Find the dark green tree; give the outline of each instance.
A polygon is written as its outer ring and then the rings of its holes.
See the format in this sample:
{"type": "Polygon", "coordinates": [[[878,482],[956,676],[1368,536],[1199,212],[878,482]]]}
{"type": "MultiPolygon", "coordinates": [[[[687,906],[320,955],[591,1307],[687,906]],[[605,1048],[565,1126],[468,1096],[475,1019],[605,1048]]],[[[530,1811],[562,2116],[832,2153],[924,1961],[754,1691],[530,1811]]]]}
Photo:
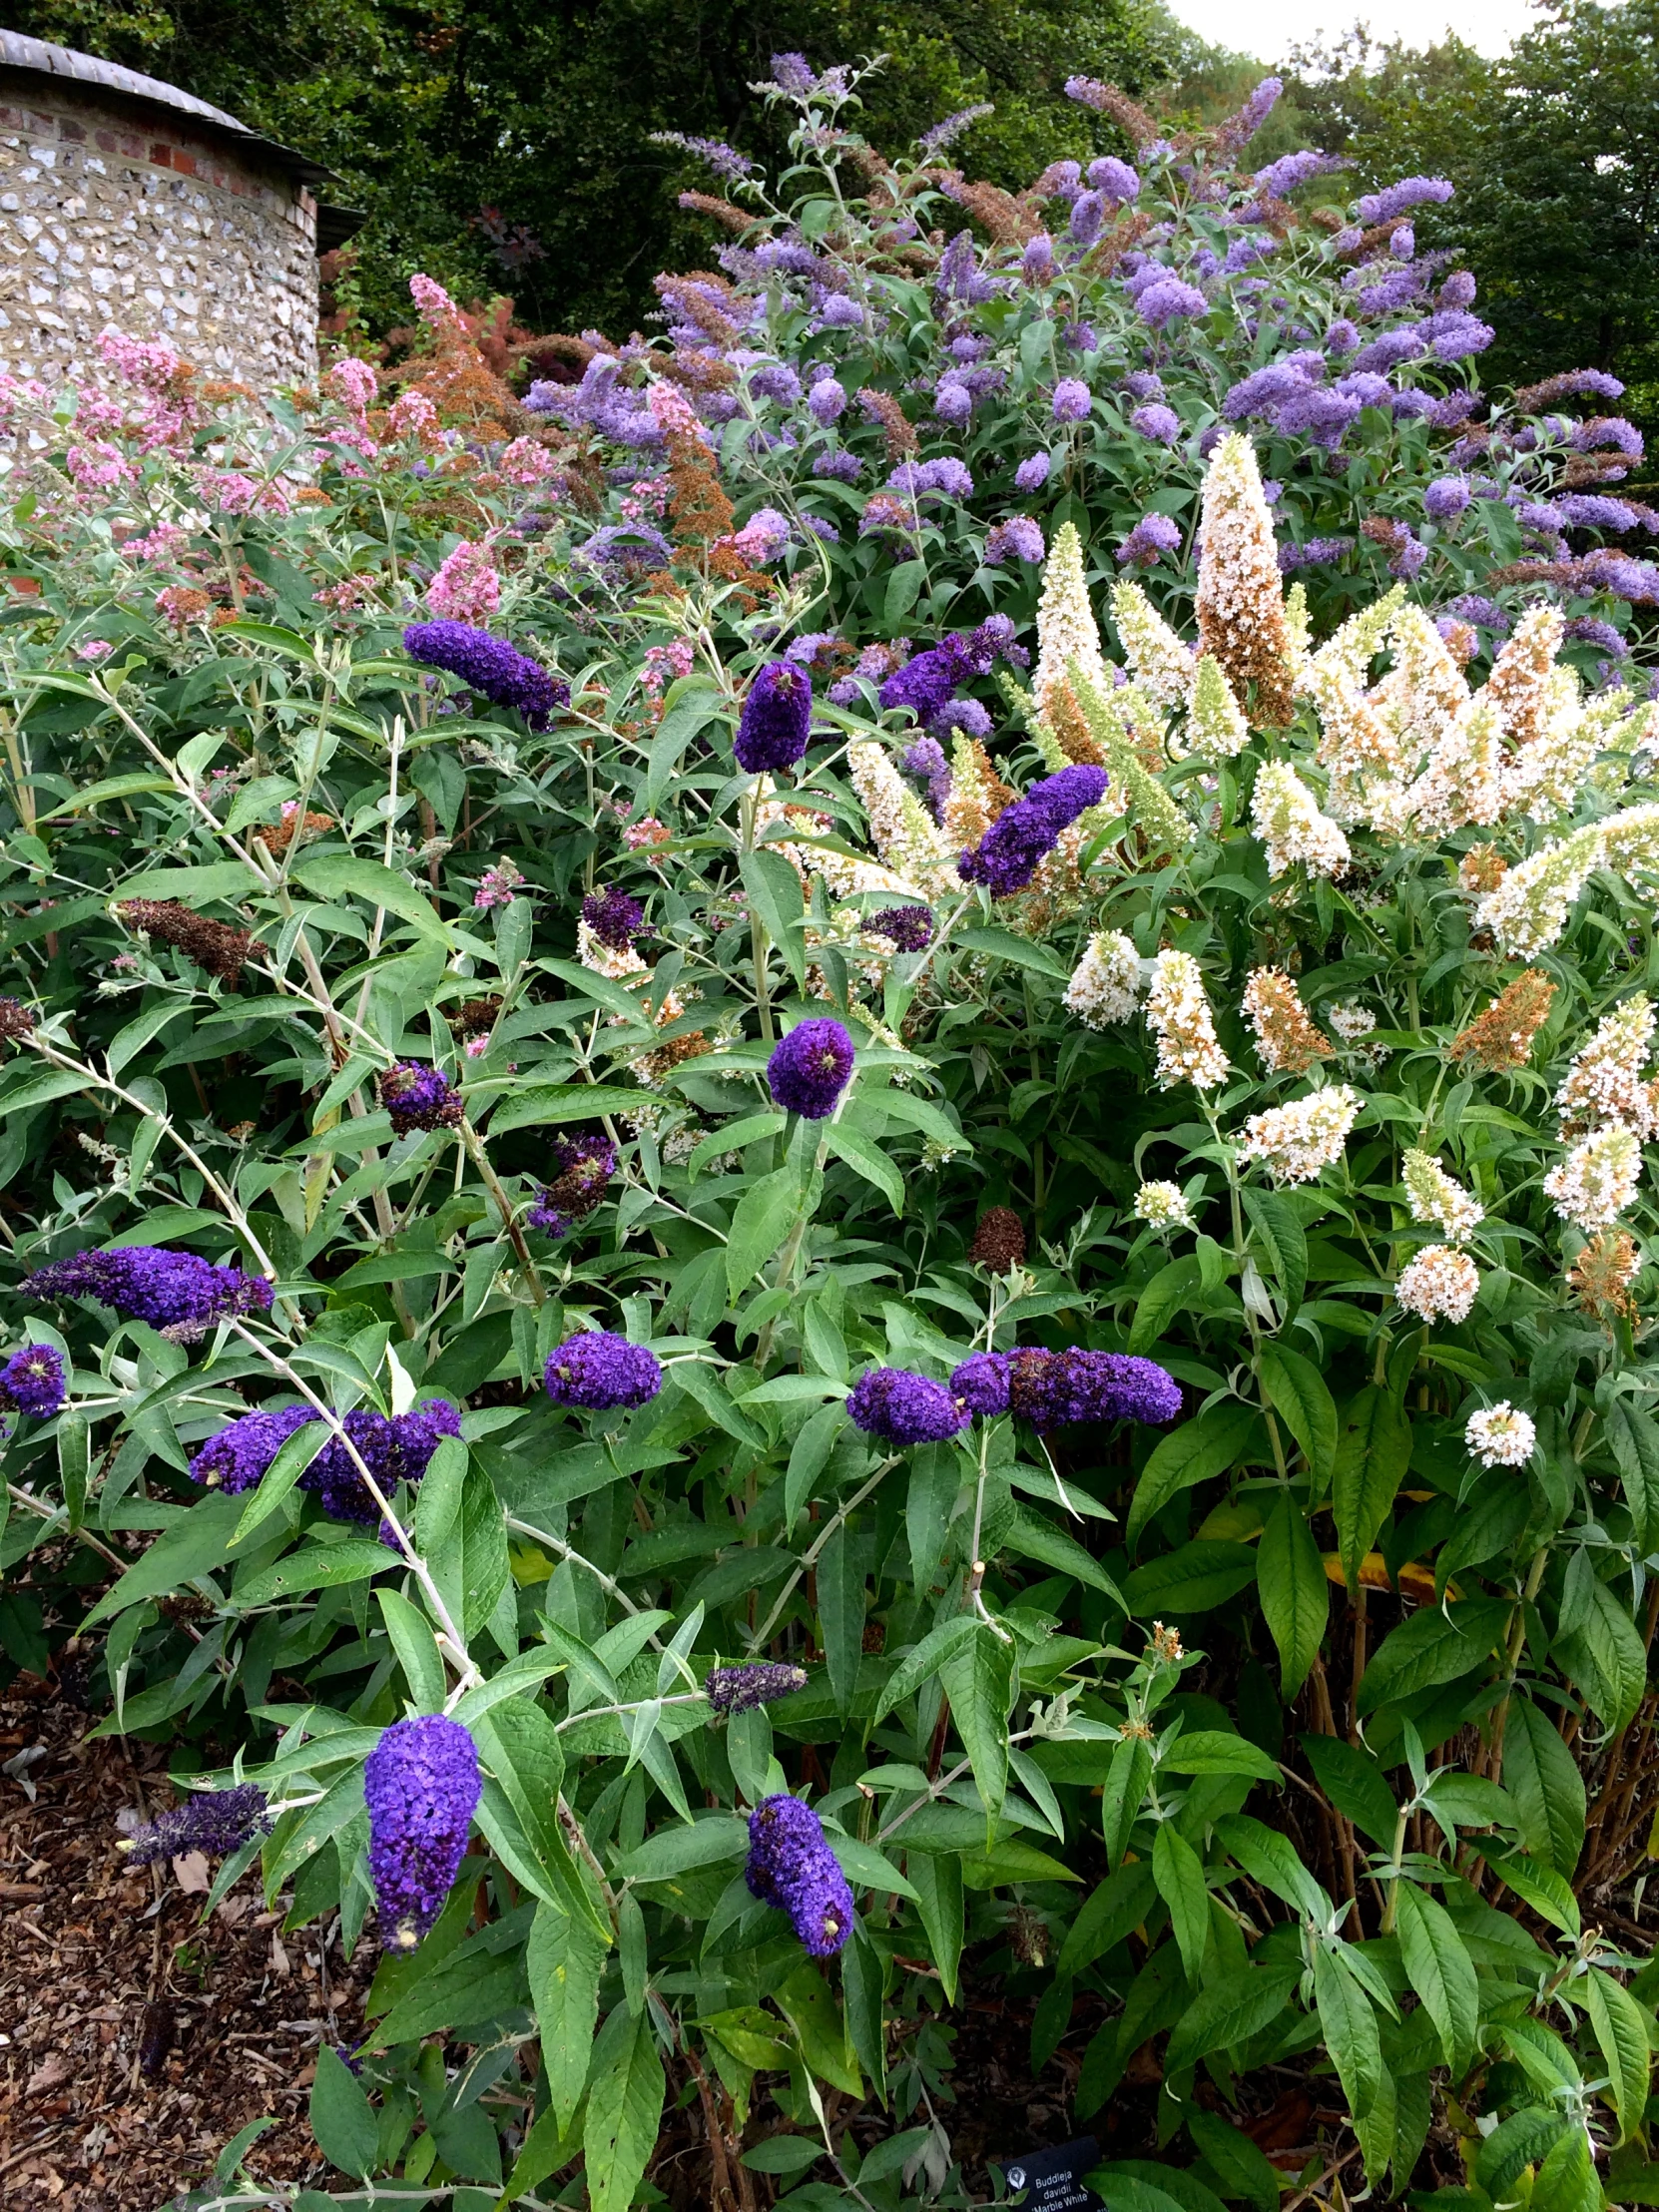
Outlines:
{"type": "Polygon", "coordinates": [[[704,265],[713,251],[709,221],[678,210],[678,191],[711,186],[700,165],[650,142],[657,131],[721,137],[764,159],[783,150],[752,87],[777,49],[800,49],[818,66],[887,53],[891,64],[869,84],[863,128],[875,143],[897,151],[947,114],[987,101],[996,106],[956,146],[970,174],[1019,188],[1053,158],[1119,150],[1110,125],[1064,98],[1068,75],[1108,78],[1139,97],[1179,75],[1201,51],[1155,0],[35,0],[12,10],[14,27],[162,76],[334,167],[346,198],[367,215],[354,274],[372,326],[408,318],[407,275],[422,268],[465,297],[511,292],[522,320],[537,327],[627,329],[655,305],[650,280],[659,270],[704,265]]]}

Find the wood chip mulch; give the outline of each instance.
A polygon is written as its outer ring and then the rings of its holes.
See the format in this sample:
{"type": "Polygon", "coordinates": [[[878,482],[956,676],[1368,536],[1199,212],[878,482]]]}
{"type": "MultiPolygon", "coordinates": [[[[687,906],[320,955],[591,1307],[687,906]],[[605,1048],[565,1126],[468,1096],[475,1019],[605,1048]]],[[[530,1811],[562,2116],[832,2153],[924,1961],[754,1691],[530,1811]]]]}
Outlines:
{"type": "Polygon", "coordinates": [[[280,1913],[266,1912],[256,1873],[245,1878],[204,1928],[200,1914],[211,1871],[200,1858],[134,1871],[115,1850],[123,1808],[148,1817],[172,1803],[163,1747],[86,1737],[93,1720],[23,1677],[0,1701],[0,2202],[8,2212],[155,2212],[210,2176],[222,2147],[253,2119],[275,2120],[248,2157],[260,2179],[318,2182],[328,2173],[307,2128],[306,2109],[319,2041],[353,2042],[375,1947],[364,1941],[351,1964],[341,1958],[334,1920],[283,1935],[280,1913]]]}

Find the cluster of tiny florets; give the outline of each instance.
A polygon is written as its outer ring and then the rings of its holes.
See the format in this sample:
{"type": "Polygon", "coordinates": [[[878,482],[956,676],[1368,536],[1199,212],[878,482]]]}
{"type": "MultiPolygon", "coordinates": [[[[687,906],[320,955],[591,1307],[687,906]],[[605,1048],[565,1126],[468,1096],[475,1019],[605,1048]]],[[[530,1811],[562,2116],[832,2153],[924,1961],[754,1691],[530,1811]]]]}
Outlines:
{"type": "Polygon", "coordinates": [[[1561,1217],[1587,1233],[1611,1227],[1635,1198],[1641,1167],[1641,1148],[1633,1130],[1617,1122],[1589,1134],[1545,1177],[1543,1187],[1561,1217]]]}
{"type": "Polygon", "coordinates": [[[1166,948],[1157,955],[1145,1012],[1157,1038],[1157,1082],[1162,1089],[1189,1082],[1202,1091],[1216,1088],[1227,1078],[1231,1065],[1217,1038],[1212,1011],[1197,961],[1188,953],[1166,948]]]}
{"type": "Polygon", "coordinates": [[[598,1410],[637,1406],[655,1397],[663,1385],[663,1368],[650,1350],[607,1331],[592,1331],[569,1338],[548,1357],[544,1377],[547,1393],[556,1404],[598,1410]]]}
{"type": "Polygon", "coordinates": [[[1194,1222],[1187,1199],[1178,1185],[1169,1181],[1154,1180],[1141,1183],[1136,1193],[1133,1208],[1135,1218],[1160,1231],[1193,1228],[1194,1222]]]}
{"type": "Polygon", "coordinates": [[[1401,1272],[1395,1284],[1395,1297],[1400,1307],[1428,1323],[1443,1319],[1457,1325],[1467,1318],[1479,1289],[1479,1273],[1467,1255],[1444,1246],[1425,1247],[1401,1272]]]}
{"type": "Polygon", "coordinates": [[[1135,1012],[1141,997],[1141,962],[1131,939],[1120,930],[1093,933],[1064,993],[1064,1004],[1089,1028],[1097,1030],[1129,1018],[1135,1012]]]}
{"type": "Polygon", "coordinates": [[[369,1823],[369,1866],[378,1912],[382,1942],[391,1949],[413,1949],[436,1922],[450,1893],[464,1855],[472,1817],[483,1791],[476,1750],[467,1729],[445,1716],[431,1715],[397,1722],[385,1730],[364,1766],[364,1791],[369,1823]]]}
{"type": "Polygon", "coordinates": [[[1330,1043],[1310,1017],[1289,974],[1281,968],[1263,967],[1253,971],[1247,981],[1242,1004],[1256,1037],[1258,1053],[1268,1071],[1300,1075],[1330,1054],[1330,1043]]]}
{"type": "Polygon", "coordinates": [[[1524,1465],[1532,1457],[1536,1444],[1535,1424],[1529,1415],[1517,1409],[1507,1400],[1501,1400],[1490,1407],[1477,1410],[1469,1417],[1465,1429],[1465,1441],[1470,1452],[1486,1467],[1524,1465]]]}
{"type": "Polygon", "coordinates": [[[798,1939],[812,1956],[831,1956],[843,1946],[852,1929],[853,1903],[849,1886],[827,1840],[819,1816],[799,1799],[782,1794],[765,1799],[750,1815],[751,1847],[745,1871],[748,1888],[758,1900],[787,1912],[798,1939]]]}
{"type": "Polygon", "coordinates": [[[1403,1154],[1402,1177],[1412,1221],[1436,1226],[1453,1246],[1466,1243],[1485,1216],[1483,1207],[1450,1176],[1431,1155],[1411,1147],[1403,1154]]]}
{"type": "Polygon", "coordinates": [[[1363,1102],[1349,1085],[1334,1085],[1247,1119],[1240,1160],[1262,1160],[1278,1182],[1292,1184],[1310,1181],[1342,1157],[1348,1136],[1363,1102]]]}
{"type": "Polygon", "coordinates": [[[270,1311],[275,1288],[267,1278],[245,1276],[239,1268],[216,1266],[193,1254],[146,1246],[125,1246],[113,1251],[80,1253],[36,1271],[19,1286],[21,1295],[39,1301],[88,1296],[113,1309],[121,1318],[144,1321],[177,1341],[191,1341],[219,1321],[258,1311],[270,1311]]]}

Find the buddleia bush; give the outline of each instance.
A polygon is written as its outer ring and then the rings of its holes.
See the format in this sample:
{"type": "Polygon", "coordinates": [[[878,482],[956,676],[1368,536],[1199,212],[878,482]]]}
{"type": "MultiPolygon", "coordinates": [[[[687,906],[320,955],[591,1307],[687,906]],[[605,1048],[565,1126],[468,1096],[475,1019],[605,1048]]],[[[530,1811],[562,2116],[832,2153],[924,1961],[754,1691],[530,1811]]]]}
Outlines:
{"type": "MultiPolygon", "coordinates": [[[[927,543],[926,644],[862,622],[883,563],[744,510],[766,441],[715,430],[659,346],[618,363],[616,403],[667,465],[667,525],[648,565],[608,576],[595,533],[644,527],[653,496],[608,429],[522,410],[453,301],[416,279],[430,340],[396,389],[359,361],[265,409],[114,333],[107,382],[61,400],[18,389],[3,618],[7,988],[1,1008],[7,1661],[43,1674],[73,1637],[99,1733],[166,1742],[176,1802],[110,1840],[140,1864],[195,1849],[219,1860],[208,1911],[239,1881],[377,1961],[362,2019],[318,2055],[311,2124],[349,2202],[628,2204],[982,2204],[1029,2143],[985,2143],[957,2055],[964,2021],[1004,2022],[999,2068],[1055,2069],[1109,2207],[1206,2212],[1329,2191],[1490,2211],[1645,2202],[1653,1994],[1643,1897],[1655,1791],[1649,1661],[1659,1506],[1649,1258],[1658,739],[1645,693],[1571,657],[1581,561],[1552,562],[1500,642],[1412,581],[1286,579],[1261,447],[1231,429],[1200,459],[1157,458],[1200,549],[1170,591],[1113,557],[1110,468],[1144,463],[1094,401],[1025,599],[986,597],[966,494],[927,543]]],[[[241,2138],[200,2204],[283,2203],[241,2138]]]]}

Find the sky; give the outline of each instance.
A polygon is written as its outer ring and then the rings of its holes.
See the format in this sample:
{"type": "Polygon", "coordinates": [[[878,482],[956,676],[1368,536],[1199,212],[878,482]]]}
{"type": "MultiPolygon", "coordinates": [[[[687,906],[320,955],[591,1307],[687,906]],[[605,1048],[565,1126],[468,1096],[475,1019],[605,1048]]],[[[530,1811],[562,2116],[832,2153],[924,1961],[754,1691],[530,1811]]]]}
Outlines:
{"type": "Polygon", "coordinates": [[[1367,0],[1170,0],[1173,14],[1208,41],[1271,62],[1281,59],[1291,46],[1318,39],[1331,43],[1362,20],[1378,41],[1397,39],[1409,46],[1426,46],[1453,29],[1464,42],[1487,56],[1499,55],[1536,18],[1527,0],[1385,0],[1368,6],[1367,0]]]}

